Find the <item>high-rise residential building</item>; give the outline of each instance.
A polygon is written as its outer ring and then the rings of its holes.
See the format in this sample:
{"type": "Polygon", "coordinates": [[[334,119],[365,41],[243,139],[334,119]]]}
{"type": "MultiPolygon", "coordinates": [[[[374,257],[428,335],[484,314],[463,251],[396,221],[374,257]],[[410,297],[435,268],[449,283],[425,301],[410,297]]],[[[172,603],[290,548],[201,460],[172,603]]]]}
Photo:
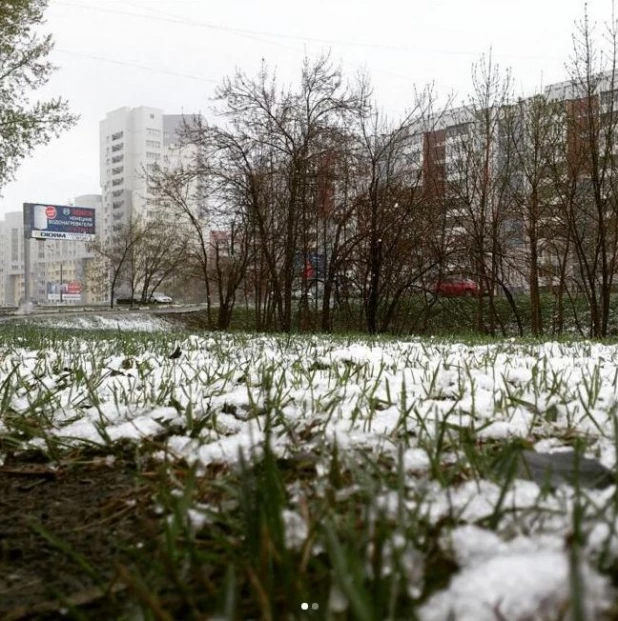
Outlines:
{"type": "Polygon", "coordinates": [[[6,226],[4,221],[0,221],[0,306],[6,306],[7,304],[6,276],[8,256],[10,251],[10,248],[7,242],[7,238],[5,234],[6,226]]]}
{"type": "Polygon", "coordinates": [[[157,201],[148,192],[147,175],[155,170],[158,165],[164,168],[184,160],[190,155],[187,148],[179,149],[178,132],[184,121],[184,115],[165,115],[161,109],[143,106],[135,108],[124,107],[108,113],[100,125],[100,180],[102,192],[102,236],[107,239],[129,222],[131,218],[150,218],[160,213],[157,201]]]}
{"type": "Polygon", "coordinates": [[[24,244],[23,213],[19,211],[6,213],[0,229],[0,248],[2,248],[3,278],[0,288],[3,292],[4,305],[14,306],[24,296],[24,244]]]}

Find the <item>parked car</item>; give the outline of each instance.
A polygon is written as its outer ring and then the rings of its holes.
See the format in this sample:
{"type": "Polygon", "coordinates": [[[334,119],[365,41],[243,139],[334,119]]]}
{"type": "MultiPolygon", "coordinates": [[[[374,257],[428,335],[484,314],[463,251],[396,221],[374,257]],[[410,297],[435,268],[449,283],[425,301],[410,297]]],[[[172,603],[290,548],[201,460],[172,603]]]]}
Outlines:
{"type": "Polygon", "coordinates": [[[315,298],[313,291],[309,290],[295,289],[292,292],[292,300],[299,300],[303,299],[312,300],[315,298]]]}
{"type": "Polygon", "coordinates": [[[466,277],[448,276],[436,283],[434,291],[436,295],[449,296],[474,296],[479,295],[480,291],[478,284],[473,280],[466,277]]]}

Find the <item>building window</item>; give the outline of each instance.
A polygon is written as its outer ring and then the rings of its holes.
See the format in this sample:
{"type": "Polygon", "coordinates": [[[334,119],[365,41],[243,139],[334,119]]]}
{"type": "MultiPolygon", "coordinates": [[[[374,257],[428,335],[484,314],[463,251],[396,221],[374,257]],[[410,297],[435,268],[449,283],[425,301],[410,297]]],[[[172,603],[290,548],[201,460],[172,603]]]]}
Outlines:
{"type": "Polygon", "coordinates": [[[112,140],[117,140],[123,137],[124,133],[125,132],[122,131],[112,134],[112,140]]]}
{"type": "Polygon", "coordinates": [[[160,156],[158,153],[154,152],[146,152],[146,156],[148,160],[158,160],[160,156]]]}
{"type": "Polygon", "coordinates": [[[159,148],[162,146],[161,145],[160,141],[147,140],[146,142],[146,146],[149,148],[159,148]]]}
{"type": "Polygon", "coordinates": [[[466,122],[462,123],[448,127],[446,131],[448,137],[457,137],[465,135],[469,133],[471,128],[471,123],[466,122]]]}
{"type": "Polygon", "coordinates": [[[153,119],[155,118],[155,115],[154,114],[150,114],[150,118],[153,119]]]}
{"type": "Polygon", "coordinates": [[[151,138],[155,138],[160,137],[161,133],[162,132],[158,129],[151,128],[147,128],[147,137],[151,138]]]}
{"type": "Polygon", "coordinates": [[[618,103],[618,89],[611,91],[605,91],[601,93],[601,104],[605,107],[609,107],[613,102],[614,106],[618,103]]]}

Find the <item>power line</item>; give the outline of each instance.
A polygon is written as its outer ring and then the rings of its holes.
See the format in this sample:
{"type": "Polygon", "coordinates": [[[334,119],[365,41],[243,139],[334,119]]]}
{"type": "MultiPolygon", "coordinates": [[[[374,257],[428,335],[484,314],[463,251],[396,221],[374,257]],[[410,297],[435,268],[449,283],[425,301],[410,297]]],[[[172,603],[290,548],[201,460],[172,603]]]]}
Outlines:
{"type": "MultiPolygon", "coordinates": [[[[125,3],[131,5],[139,10],[144,9],[160,16],[174,20],[182,20],[189,25],[200,26],[231,32],[236,34],[243,33],[259,36],[263,36],[275,38],[279,38],[330,45],[338,45],[398,51],[425,52],[426,50],[389,45],[353,42],[347,41],[301,36],[303,35],[293,35],[228,27],[216,25],[211,23],[193,20],[157,10],[150,7],[142,6],[133,2],[127,1],[125,3]]],[[[458,54],[458,52],[452,51],[446,51],[443,53],[452,54],[458,54]]],[[[475,55],[476,53],[469,52],[475,55]]]]}
{"type": "MultiPolygon", "coordinates": [[[[160,11],[151,7],[145,7],[126,0],[125,3],[139,10],[144,9],[164,18],[174,21],[181,20],[179,23],[198,27],[204,27],[224,30],[228,28],[210,24],[206,22],[200,22],[168,13],[160,11]]],[[[274,45],[283,49],[287,49],[292,51],[301,52],[301,50],[260,38],[261,34],[250,30],[234,29],[229,29],[233,34],[259,42],[265,42],[269,44],[274,45]]]]}
{"type": "MultiPolygon", "coordinates": [[[[137,18],[154,20],[216,30],[233,34],[241,37],[275,46],[301,54],[305,53],[304,50],[284,45],[277,42],[263,39],[263,37],[283,38],[307,42],[314,42],[322,44],[377,48],[411,52],[453,54],[457,55],[466,54],[478,56],[476,52],[458,52],[447,50],[432,50],[350,42],[290,35],[250,30],[217,25],[212,23],[193,20],[166,13],[149,7],[142,7],[154,14],[154,15],[86,5],[58,0],[54,0],[54,4],[74,8],[97,11],[137,18]]],[[[176,74],[172,72],[121,61],[116,61],[100,57],[91,56],[93,59],[142,68],[149,71],[166,73],[194,79],[214,82],[218,81],[182,74],[176,74]]],[[[417,83],[417,80],[409,76],[383,69],[373,68],[371,72],[390,76],[412,83],[417,83]]],[[[125,0],[124,3],[140,9],[139,5],[125,0]]],[[[351,64],[361,67],[357,62],[351,64]]],[[[433,84],[440,85],[434,79],[433,84]]],[[[89,55],[81,54],[85,57],[89,55]]]]}
{"type": "MultiPolygon", "coordinates": [[[[228,32],[244,38],[263,43],[267,43],[281,48],[299,52],[300,50],[275,42],[266,40],[258,37],[268,36],[252,31],[219,26],[205,22],[201,22],[167,14],[155,15],[151,15],[105,8],[101,7],[89,6],[56,0],[54,4],[75,8],[98,11],[107,13],[147,19],[197,27],[201,27],[228,32]]],[[[146,9],[151,11],[154,9],[146,9]]]]}
{"type": "MultiPolygon", "coordinates": [[[[480,52],[461,50],[417,48],[387,44],[348,41],[333,39],[312,37],[301,35],[293,35],[282,33],[245,29],[219,25],[208,22],[194,20],[163,12],[147,7],[140,7],[135,4],[124,2],[138,8],[142,8],[156,14],[139,13],[101,7],[89,6],[56,0],[55,4],[77,8],[148,19],[199,27],[230,33],[246,37],[266,37],[316,43],[330,45],[336,45],[405,52],[428,54],[451,55],[460,56],[464,55],[478,57],[480,52]]],[[[547,59],[560,60],[555,57],[549,56],[519,55],[510,54],[505,56],[529,59],[547,59]]]]}
{"type": "Polygon", "coordinates": [[[107,58],[60,48],[55,48],[55,51],[65,54],[75,56],[86,58],[109,63],[133,67],[148,71],[159,73],[201,81],[213,83],[218,83],[219,80],[175,72],[130,62],[107,58]]]}
{"type": "MultiPolygon", "coordinates": [[[[229,32],[238,36],[260,42],[265,43],[296,52],[303,55],[303,50],[284,45],[279,43],[258,38],[257,32],[225,27],[172,16],[150,8],[146,9],[159,14],[160,15],[150,15],[116,10],[82,5],[56,0],[55,4],[89,10],[94,10],[112,14],[117,14],[140,18],[151,19],[200,27],[204,27],[229,32]]],[[[414,83],[417,82],[413,78],[387,70],[379,69],[374,69],[374,73],[379,73],[414,83]]],[[[262,36],[278,36],[271,34],[263,34],[262,36]]],[[[149,70],[156,71],[154,68],[146,68],[149,70]]],[[[135,5],[129,2],[125,2],[125,4],[135,5]]],[[[98,60],[108,60],[99,57],[98,60]]],[[[111,62],[117,62],[123,64],[119,61],[108,61],[111,62]]]]}

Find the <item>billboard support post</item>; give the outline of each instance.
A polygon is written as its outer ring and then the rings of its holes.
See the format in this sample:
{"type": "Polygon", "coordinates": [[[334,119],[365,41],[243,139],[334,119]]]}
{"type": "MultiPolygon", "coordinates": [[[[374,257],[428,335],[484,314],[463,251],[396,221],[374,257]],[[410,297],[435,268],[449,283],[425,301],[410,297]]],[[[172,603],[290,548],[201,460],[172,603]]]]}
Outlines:
{"type": "Polygon", "coordinates": [[[60,302],[62,305],[63,301],[63,264],[61,260],[60,265],[60,302]]]}

